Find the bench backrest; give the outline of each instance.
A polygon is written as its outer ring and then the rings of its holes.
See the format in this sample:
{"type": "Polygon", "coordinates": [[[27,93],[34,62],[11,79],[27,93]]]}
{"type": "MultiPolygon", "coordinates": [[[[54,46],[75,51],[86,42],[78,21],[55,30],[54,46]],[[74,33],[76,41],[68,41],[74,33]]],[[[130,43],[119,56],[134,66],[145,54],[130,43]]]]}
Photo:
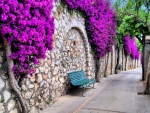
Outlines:
{"type": "Polygon", "coordinates": [[[85,79],[87,79],[87,78],[83,70],[78,70],[80,71],[69,72],[67,73],[69,77],[72,84],[76,83],[77,82],[81,81],[85,79]]]}

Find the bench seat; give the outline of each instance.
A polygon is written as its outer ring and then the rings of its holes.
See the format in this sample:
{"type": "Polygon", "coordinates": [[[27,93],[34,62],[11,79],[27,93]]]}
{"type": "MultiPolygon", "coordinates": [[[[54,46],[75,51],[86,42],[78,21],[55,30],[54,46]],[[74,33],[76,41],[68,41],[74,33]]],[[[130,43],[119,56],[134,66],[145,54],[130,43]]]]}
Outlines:
{"type": "MultiPolygon", "coordinates": [[[[69,72],[67,73],[68,75],[72,85],[75,86],[82,86],[84,92],[84,89],[92,84],[93,84],[93,89],[94,87],[95,79],[94,78],[90,79],[87,78],[83,70],[81,70],[77,71],[69,72]]],[[[82,94],[83,96],[83,93],[82,94]]]]}

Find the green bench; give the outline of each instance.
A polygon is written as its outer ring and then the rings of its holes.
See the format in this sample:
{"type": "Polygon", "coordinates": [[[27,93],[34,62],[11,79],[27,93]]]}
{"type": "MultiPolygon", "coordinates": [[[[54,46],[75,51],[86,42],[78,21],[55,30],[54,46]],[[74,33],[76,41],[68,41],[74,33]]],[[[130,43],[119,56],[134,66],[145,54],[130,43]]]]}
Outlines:
{"type": "Polygon", "coordinates": [[[92,84],[93,84],[93,89],[94,87],[95,79],[94,78],[90,79],[87,78],[84,71],[82,70],[77,71],[69,72],[67,73],[68,75],[72,85],[75,86],[82,86],[83,90],[82,93],[82,97],[83,95],[84,89],[92,84]]]}

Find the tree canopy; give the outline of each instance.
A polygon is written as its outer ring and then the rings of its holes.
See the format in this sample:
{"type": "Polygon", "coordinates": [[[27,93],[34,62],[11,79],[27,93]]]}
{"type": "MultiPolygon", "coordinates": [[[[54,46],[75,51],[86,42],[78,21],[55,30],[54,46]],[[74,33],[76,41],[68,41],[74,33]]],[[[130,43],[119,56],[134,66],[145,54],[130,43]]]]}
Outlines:
{"type": "Polygon", "coordinates": [[[130,34],[131,39],[132,38],[136,37],[138,39],[138,43],[142,43],[140,44],[138,44],[138,48],[141,48],[141,44],[144,45],[142,36],[149,35],[150,33],[150,1],[148,0],[117,0],[114,5],[115,11],[116,9],[117,17],[117,33],[118,35],[116,41],[120,46],[123,46],[123,41],[125,36],[129,34],[130,34]]]}

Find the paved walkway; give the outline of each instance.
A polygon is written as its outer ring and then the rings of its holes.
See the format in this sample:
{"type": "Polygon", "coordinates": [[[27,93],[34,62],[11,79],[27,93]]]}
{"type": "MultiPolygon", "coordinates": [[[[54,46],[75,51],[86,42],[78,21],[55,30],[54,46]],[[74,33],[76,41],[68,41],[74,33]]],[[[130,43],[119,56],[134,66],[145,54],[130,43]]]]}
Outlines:
{"type": "Polygon", "coordinates": [[[141,68],[136,69],[122,72],[118,74],[111,75],[107,78],[102,78],[101,83],[96,83],[95,85],[95,89],[90,88],[86,89],[85,94],[84,92],[85,97],[80,96],[81,90],[78,90],[77,93],[73,94],[69,94],[61,97],[51,106],[43,111],[41,112],[44,113],[150,113],[150,96],[148,95],[137,95],[137,92],[142,92],[144,88],[142,83],[144,82],[140,81],[142,72],[141,68]]]}

